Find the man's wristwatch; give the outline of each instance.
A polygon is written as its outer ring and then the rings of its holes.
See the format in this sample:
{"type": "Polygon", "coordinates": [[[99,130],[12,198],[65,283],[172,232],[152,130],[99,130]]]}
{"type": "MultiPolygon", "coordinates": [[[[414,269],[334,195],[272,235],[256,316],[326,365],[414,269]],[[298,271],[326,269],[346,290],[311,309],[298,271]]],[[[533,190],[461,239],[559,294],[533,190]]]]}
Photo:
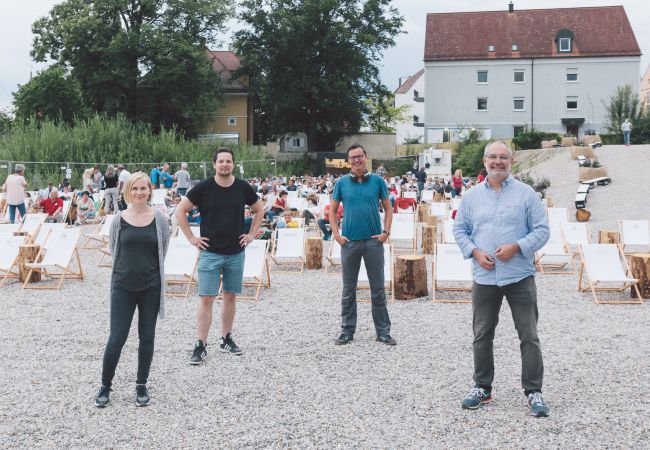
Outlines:
{"type": "Polygon", "coordinates": [[[386,236],[390,236],[390,231],[386,230],[383,230],[383,234],[386,234],[386,236]]]}

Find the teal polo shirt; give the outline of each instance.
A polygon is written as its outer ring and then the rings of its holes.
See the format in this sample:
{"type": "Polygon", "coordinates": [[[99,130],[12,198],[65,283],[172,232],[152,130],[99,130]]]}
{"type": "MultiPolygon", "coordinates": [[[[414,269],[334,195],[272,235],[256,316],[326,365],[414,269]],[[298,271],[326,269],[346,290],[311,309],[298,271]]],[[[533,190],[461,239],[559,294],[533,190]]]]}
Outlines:
{"type": "Polygon", "coordinates": [[[388,192],[386,184],[382,178],[375,174],[370,174],[369,179],[361,183],[354,181],[350,175],[344,176],[336,182],[333,194],[333,199],[344,204],[344,211],[342,227],[342,235],[351,240],[365,240],[382,233],[382,226],[379,213],[379,200],[388,198],[388,192]]]}

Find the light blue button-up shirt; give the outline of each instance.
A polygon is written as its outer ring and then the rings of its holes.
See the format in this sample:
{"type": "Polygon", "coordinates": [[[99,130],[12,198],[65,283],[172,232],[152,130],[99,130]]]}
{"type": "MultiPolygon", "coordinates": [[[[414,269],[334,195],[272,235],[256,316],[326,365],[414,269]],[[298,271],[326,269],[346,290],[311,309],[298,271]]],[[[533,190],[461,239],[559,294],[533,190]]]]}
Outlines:
{"type": "Polygon", "coordinates": [[[550,232],[546,213],[537,193],[529,186],[509,176],[502,184],[501,192],[497,192],[485,181],[466,192],[457,213],[453,230],[455,238],[465,259],[470,259],[475,248],[487,252],[495,260],[495,267],[489,271],[481,266],[473,259],[473,276],[476,283],[487,285],[503,286],[517,282],[535,273],[533,261],[534,255],[548,240],[550,232]],[[517,253],[507,262],[502,262],[495,257],[496,247],[517,242],[521,251],[517,253]]]}

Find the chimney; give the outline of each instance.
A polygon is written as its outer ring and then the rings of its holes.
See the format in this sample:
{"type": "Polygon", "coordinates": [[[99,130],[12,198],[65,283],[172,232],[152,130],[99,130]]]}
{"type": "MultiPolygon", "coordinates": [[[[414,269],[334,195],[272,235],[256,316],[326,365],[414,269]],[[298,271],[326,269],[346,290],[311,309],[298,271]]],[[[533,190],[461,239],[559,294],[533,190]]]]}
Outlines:
{"type": "Polygon", "coordinates": [[[509,13],[513,13],[514,11],[514,5],[512,1],[509,4],[509,13]]]}

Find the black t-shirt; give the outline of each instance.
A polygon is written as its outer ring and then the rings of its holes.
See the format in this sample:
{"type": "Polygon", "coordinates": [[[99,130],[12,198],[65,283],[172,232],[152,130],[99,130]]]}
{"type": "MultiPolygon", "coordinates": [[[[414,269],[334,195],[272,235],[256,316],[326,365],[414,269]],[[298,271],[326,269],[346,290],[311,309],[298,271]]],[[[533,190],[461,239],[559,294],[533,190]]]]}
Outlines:
{"type": "Polygon", "coordinates": [[[416,173],[416,177],[419,183],[425,183],[427,178],[427,175],[425,171],[419,171],[416,173]]]}
{"type": "Polygon", "coordinates": [[[107,189],[112,188],[116,188],[117,186],[118,178],[116,174],[115,176],[111,177],[106,176],[104,177],[105,187],[107,189]]]}
{"type": "Polygon", "coordinates": [[[120,217],[120,226],[119,241],[120,249],[117,260],[113,263],[113,282],[130,291],[139,291],[161,284],[160,274],[157,233],[155,219],[148,225],[141,227],[133,226],[120,217]]]}
{"type": "Polygon", "coordinates": [[[213,176],[200,182],[187,192],[187,198],[198,207],[201,217],[200,229],[201,236],[209,238],[207,251],[227,255],[238,254],[246,249],[239,244],[239,236],[243,234],[245,205],[252,205],[258,201],[258,197],[251,185],[243,180],[236,178],[232,185],[228,187],[223,187],[217,184],[213,176]]]}

